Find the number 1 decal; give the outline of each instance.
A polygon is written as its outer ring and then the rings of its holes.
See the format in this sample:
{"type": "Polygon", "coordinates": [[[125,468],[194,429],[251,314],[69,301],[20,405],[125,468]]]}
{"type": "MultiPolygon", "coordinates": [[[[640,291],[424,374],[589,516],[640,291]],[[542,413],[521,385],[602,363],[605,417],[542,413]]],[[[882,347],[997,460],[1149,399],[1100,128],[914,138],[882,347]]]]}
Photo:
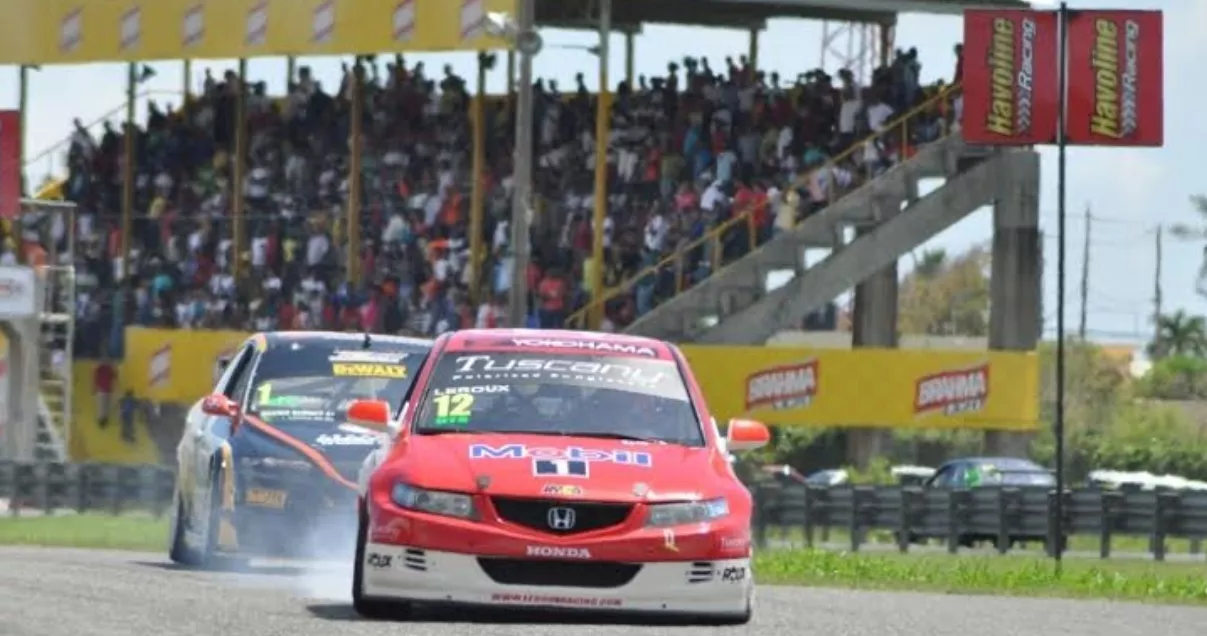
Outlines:
{"type": "Polygon", "coordinates": [[[257,405],[266,405],[269,401],[271,397],[271,392],[272,388],[271,383],[266,382],[258,387],[256,391],[256,401],[257,405]]]}

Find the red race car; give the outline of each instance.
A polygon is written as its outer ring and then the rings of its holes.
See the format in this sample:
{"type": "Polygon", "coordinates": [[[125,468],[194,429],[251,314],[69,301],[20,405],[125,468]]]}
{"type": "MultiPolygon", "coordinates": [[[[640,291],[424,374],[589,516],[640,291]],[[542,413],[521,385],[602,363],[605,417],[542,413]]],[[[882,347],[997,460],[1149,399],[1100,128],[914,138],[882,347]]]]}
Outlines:
{"type": "Polygon", "coordinates": [[[768,428],[757,422],[733,419],[722,436],[680,351],[673,345],[651,339],[572,331],[464,330],[439,337],[402,405],[365,399],[350,406],[349,417],[356,424],[385,431],[389,441],[368,457],[358,479],[361,493],[352,595],[356,612],[373,618],[407,618],[414,603],[431,603],[674,614],[690,622],[734,625],[751,620],[755,585],[751,568],[751,495],[731,470],[731,452],[756,448],[769,442],[768,428]]]}

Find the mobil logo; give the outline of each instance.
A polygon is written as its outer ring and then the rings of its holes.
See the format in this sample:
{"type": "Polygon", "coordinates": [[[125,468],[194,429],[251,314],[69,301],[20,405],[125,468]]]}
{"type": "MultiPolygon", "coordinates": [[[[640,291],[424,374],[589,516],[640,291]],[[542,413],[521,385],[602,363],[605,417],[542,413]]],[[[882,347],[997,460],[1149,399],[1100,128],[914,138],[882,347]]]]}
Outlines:
{"type": "Polygon", "coordinates": [[[644,467],[652,466],[652,457],[650,453],[624,449],[618,450],[609,450],[591,449],[574,446],[564,447],[546,447],[528,446],[524,444],[507,444],[500,446],[493,446],[485,444],[474,444],[469,449],[470,459],[502,459],[563,460],[593,463],[611,463],[644,467]]]}

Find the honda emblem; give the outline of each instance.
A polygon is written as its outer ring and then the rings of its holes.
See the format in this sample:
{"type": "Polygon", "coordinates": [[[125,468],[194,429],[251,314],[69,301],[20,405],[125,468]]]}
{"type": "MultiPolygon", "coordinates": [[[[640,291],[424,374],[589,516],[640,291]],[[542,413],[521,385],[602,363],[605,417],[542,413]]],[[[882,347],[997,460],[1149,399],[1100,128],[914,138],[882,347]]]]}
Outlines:
{"type": "Polygon", "coordinates": [[[574,509],[563,507],[553,507],[548,510],[547,521],[548,525],[552,530],[569,531],[575,527],[576,519],[576,514],[574,509]]]}

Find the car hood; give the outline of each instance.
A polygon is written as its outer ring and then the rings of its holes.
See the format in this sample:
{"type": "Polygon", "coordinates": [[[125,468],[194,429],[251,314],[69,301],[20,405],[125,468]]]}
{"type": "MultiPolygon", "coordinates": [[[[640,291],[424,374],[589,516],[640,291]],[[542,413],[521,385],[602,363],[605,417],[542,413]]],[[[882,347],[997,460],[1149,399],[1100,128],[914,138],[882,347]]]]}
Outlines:
{"type": "Polygon", "coordinates": [[[470,492],[481,490],[493,495],[536,497],[560,494],[601,501],[682,500],[711,496],[720,490],[719,477],[728,466],[718,451],[709,448],[567,436],[442,434],[407,436],[394,456],[407,481],[424,488],[470,492]]]}
{"type": "Polygon", "coordinates": [[[231,441],[235,455],[247,457],[278,457],[282,456],[299,457],[317,464],[326,463],[344,478],[354,480],[364,458],[381,444],[381,436],[367,429],[347,424],[335,424],[329,421],[275,420],[270,423],[250,416],[231,441]]]}

